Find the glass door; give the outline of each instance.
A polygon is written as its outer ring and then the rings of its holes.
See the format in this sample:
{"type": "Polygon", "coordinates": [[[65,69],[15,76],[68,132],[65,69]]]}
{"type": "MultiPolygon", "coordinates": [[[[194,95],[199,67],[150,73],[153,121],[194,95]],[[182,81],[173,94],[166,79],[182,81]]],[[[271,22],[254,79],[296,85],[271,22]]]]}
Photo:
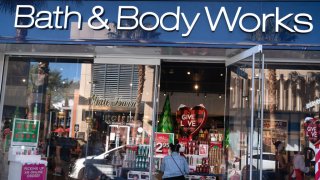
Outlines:
{"type": "Polygon", "coordinates": [[[260,161],[264,155],[262,147],[262,143],[263,115],[263,99],[264,71],[264,60],[262,52],[262,46],[258,45],[242,52],[226,60],[226,115],[225,113],[226,141],[225,146],[228,153],[227,156],[227,171],[229,178],[233,176],[239,176],[243,179],[262,179],[263,161],[260,161]]]}

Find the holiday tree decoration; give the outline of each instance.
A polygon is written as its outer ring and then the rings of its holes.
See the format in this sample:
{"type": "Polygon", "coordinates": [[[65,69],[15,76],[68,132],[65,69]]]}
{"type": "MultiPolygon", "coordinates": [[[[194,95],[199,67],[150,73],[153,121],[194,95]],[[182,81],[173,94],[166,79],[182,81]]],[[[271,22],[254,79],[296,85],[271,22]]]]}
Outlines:
{"type": "Polygon", "coordinates": [[[167,96],[164,105],[163,110],[160,116],[160,119],[158,125],[157,132],[170,133],[174,132],[173,131],[173,126],[171,116],[171,110],[169,96],[167,96]]]}

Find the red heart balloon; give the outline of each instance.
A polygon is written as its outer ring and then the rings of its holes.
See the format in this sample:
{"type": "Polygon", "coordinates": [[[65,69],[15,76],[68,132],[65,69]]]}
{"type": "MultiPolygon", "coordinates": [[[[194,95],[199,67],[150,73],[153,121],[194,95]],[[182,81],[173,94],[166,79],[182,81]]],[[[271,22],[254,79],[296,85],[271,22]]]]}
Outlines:
{"type": "Polygon", "coordinates": [[[199,105],[192,108],[186,107],[188,106],[181,105],[177,111],[176,114],[176,119],[180,128],[184,132],[190,136],[196,135],[199,131],[205,124],[205,123],[207,120],[207,111],[203,105],[199,105]]]}
{"type": "Polygon", "coordinates": [[[308,138],[311,143],[315,145],[319,143],[320,137],[320,121],[314,118],[306,118],[306,120],[304,124],[305,130],[305,134],[308,138]]]}

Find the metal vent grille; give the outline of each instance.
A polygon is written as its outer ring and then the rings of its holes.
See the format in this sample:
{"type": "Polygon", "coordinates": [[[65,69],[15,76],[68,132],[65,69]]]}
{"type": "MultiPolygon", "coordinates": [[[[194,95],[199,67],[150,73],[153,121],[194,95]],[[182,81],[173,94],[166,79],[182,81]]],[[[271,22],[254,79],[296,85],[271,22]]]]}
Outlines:
{"type": "Polygon", "coordinates": [[[138,67],[135,65],[125,65],[103,64],[93,64],[93,82],[95,82],[95,86],[92,90],[92,93],[102,98],[106,98],[110,99],[119,98],[123,100],[135,101],[136,100],[138,85],[138,67]]]}

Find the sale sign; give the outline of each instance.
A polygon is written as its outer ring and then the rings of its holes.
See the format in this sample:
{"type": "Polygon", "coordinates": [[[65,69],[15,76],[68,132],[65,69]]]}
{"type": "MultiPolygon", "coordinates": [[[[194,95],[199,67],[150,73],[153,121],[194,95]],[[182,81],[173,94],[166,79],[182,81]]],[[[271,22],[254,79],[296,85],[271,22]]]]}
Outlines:
{"type": "Polygon", "coordinates": [[[315,118],[306,117],[304,125],[305,131],[305,135],[308,137],[309,141],[315,145],[319,143],[320,137],[320,121],[315,118]]]}
{"type": "Polygon", "coordinates": [[[167,155],[168,155],[169,149],[169,144],[172,143],[174,144],[174,134],[172,133],[162,133],[156,132],[155,135],[155,153],[157,157],[163,157],[167,155]]]}
{"type": "Polygon", "coordinates": [[[176,119],[181,130],[186,134],[191,137],[199,132],[199,131],[205,124],[207,120],[207,111],[203,105],[202,104],[191,108],[190,108],[184,105],[181,105],[176,113],[176,119]]]}
{"type": "Polygon", "coordinates": [[[40,125],[40,121],[38,120],[32,120],[16,118],[15,117],[13,126],[12,139],[11,146],[24,146],[22,145],[29,146],[37,146],[38,144],[39,133],[40,125]]]}
{"type": "Polygon", "coordinates": [[[46,178],[46,166],[43,164],[24,164],[22,167],[21,180],[45,180],[46,178]]]}

